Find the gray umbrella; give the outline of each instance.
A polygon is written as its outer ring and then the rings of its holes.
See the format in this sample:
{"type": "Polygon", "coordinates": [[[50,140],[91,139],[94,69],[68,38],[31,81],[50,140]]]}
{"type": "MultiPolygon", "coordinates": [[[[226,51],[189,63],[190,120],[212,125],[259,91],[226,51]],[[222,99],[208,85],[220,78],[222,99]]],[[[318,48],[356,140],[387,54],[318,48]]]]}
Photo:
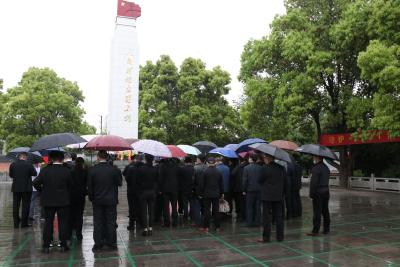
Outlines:
{"type": "Polygon", "coordinates": [[[208,153],[210,151],[215,148],[217,148],[217,145],[209,141],[200,141],[195,143],[191,146],[193,146],[197,148],[204,154],[208,153]]]}
{"type": "Polygon", "coordinates": [[[72,144],[82,143],[83,142],[87,142],[85,139],[75,134],[71,133],[59,133],[57,134],[53,134],[45,136],[42,137],[35,142],[31,148],[30,151],[35,151],[42,150],[50,148],[54,148],[61,147],[72,144]]]}
{"type": "Polygon", "coordinates": [[[326,158],[334,160],[339,160],[335,153],[332,152],[329,148],[316,144],[305,144],[307,145],[303,145],[295,151],[301,152],[299,153],[309,154],[326,158]]]}
{"type": "Polygon", "coordinates": [[[24,152],[28,154],[28,161],[32,162],[33,163],[39,163],[43,162],[43,160],[41,154],[38,152],[30,152],[29,153],[30,149],[29,147],[20,147],[13,149],[8,153],[7,153],[6,157],[12,160],[17,160],[20,154],[24,152]]]}
{"type": "Polygon", "coordinates": [[[292,161],[288,153],[281,149],[275,146],[269,144],[263,143],[257,143],[249,146],[249,147],[259,151],[266,154],[270,155],[279,160],[285,161],[288,162],[292,162],[292,161]]]}

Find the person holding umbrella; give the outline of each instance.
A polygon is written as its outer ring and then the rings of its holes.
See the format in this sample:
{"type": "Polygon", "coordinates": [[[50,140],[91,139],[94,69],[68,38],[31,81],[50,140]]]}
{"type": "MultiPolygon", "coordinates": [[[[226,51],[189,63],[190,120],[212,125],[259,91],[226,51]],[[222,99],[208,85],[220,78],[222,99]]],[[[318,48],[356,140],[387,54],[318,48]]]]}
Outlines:
{"type": "Polygon", "coordinates": [[[53,222],[56,213],[59,226],[59,238],[61,242],[61,248],[62,252],[68,251],[69,249],[67,242],[69,235],[69,207],[71,203],[71,196],[72,178],[70,169],[63,165],[64,156],[62,152],[58,151],[53,151],[48,154],[52,161],[52,164],[43,168],[37,178],[33,181],[33,185],[41,194],[41,202],[44,212],[45,223],[43,229],[43,253],[49,253],[50,244],[53,238],[53,222]]]}
{"type": "Polygon", "coordinates": [[[276,226],[276,238],[279,243],[284,240],[283,202],[287,188],[287,180],[285,168],[275,162],[275,157],[266,153],[264,156],[265,165],[262,170],[259,178],[259,182],[261,186],[261,199],[263,203],[263,238],[259,242],[265,243],[270,241],[272,218],[275,218],[276,226]]]}
{"type": "Polygon", "coordinates": [[[311,171],[311,176],[309,188],[309,195],[312,200],[313,206],[313,228],[311,232],[307,233],[307,235],[312,236],[318,236],[321,224],[321,213],[323,217],[323,234],[329,234],[330,228],[329,197],[330,199],[329,184],[330,170],[324,163],[322,157],[313,155],[313,159],[314,165],[311,171]]]}
{"type": "Polygon", "coordinates": [[[159,170],[160,180],[160,193],[162,194],[163,204],[164,226],[169,227],[171,223],[171,216],[172,218],[172,226],[175,227],[178,225],[178,213],[177,209],[178,193],[178,168],[177,164],[173,158],[171,158],[162,160],[164,161],[160,166],[159,170]],[[170,213],[170,206],[172,211],[170,213]]]}
{"type": "Polygon", "coordinates": [[[143,228],[142,236],[151,236],[153,232],[152,226],[154,219],[154,206],[156,198],[157,187],[158,177],[158,172],[157,168],[153,167],[154,156],[145,153],[145,164],[138,166],[137,171],[136,183],[137,191],[140,200],[142,224],[143,228]]]}
{"type": "Polygon", "coordinates": [[[312,236],[318,236],[319,234],[321,223],[321,214],[324,220],[323,223],[323,234],[329,234],[330,228],[329,197],[330,199],[329,185],[330,171],[328,167],[324,164],[323,159],[328,158],[334,160],[338,160],[337,156],[329,149],[323,146],[312,144],[302,145],[297,151],[301,153],[309,154],[313,156],[314,165],[311,171],[311,176],[309,188],[309,196],[312,200],[313,206],[313,228],[311,232],[307,233],[307,235],[312,236]]]}
{"type": "Polygon", "coordinates": [[[283,150],[271,145],[264,143],[256,144],[250,145],[250,147],[262,152],[265,164],[262,169],[259,179],[259,182],[261,186],[261,199],[263,202],[263,238],[257,241],[265,243],[270,241],[272,218],[275,218],[276,228],[276,238],[278,242],[284,241],[284,227],[283,216],[284,212],[283,207],[283,201],[288,190],[287,183],[287,175],[284,167],[275,162],[275,159],[290,162],[291,159],[288,153],[283,150]]]}
{"type": "Polygon", "coordinates": [[[123,174],[125,178],[127,185],[127,197],[128,203],[129,219],[129,223],[127,227],[127,230],[131,231],[135,229],[135,223],[141,225],[140,204],[138,191],[136,185],[136,181],[138,178],[138,172],[140,167],[143,166],[142,155],[135,155],[131,163],[124,168],[123,174]]]}
{"type": "Polygon", "coordinates": [[[18,157],[18,160],[12,163],[9,168],[9,175],[13,180],[11,190],[13,193],[13,212],[14,228],[19,228],[20,223],[22,228],[29,227],[28,221],[30,205],[32,193],[32,176],[36,176],[37,173],[34,167],[31,163],[27,161],[28,155],[26,152],[21,152],[18,157]],[[20,205],[22,201],[22,206],[21,219],[19,213],[20,205]]]}
{"type": "Polygon", "coordinates": [[[248,227],[254,227],[259,226],[260,222],[261,212],[260,202],[261,204],[260,193],[260,187],[259,180],[263,167],[256,163],[258,159],[259,155],[254,153],[250,155],[249,162],[250,164],[243,168],[243,192],[246,198],[246,223],[248,227]]]}
{"type": "Polygon", "coordinates": [[[181,166],[179,170],[180,173],[179,178],[179,192],[182,204],[183,214],[183,218],[185,222],[188,220],[189,214],[189,202],[191,198],[193,189],[194,181],[194,168],[192,159],[190,156],[186,156],[185,160],[184,161],[184,166],[181,166]]]}
{"type": "Polygon", "coordinates": [[[208,168],[204,171],[202,185],[202,191],[201,196],[204,200],[203,199],[204,207],[204,222],[202,230],[203,232],[208,233],[210,224],[210,218],[211,216],[210,211],[212,206],[212,213],[216,230],[216,232],[220,230],[219,205],[219,199],[223,199],[224,196],[223,191],[223,177],[221,173],[217,170],[216,166],[216,162],[215,158],[211,157],[207,159],[208,168]]]}
{"type": "Polygon", "coordinates": [[[94,166],[89,170],[88,181],[88,196],[93,205],[93,221],[94,229],[93,236],[95,244],[91,250],[95,252],[101,250],[105,244],[110,250],[117,250],[117,244],[116,228],[118,196],[118,187],[122,185],[122,176],[120,171],[117,167],[109,165],[107,161],[108,157],[108,153],[104,150],[100,150],[97,155],[98,164],[94,166]]]}

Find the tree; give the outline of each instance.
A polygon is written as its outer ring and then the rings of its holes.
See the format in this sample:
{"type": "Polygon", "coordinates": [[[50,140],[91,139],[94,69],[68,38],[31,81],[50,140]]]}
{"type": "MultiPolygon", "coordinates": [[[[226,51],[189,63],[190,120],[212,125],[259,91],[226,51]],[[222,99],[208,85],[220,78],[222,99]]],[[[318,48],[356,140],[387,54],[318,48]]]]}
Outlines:
{"type": "Polygon", "coordinates": [[[23,75],[21,80],[17,86],[9,89],[3,96],[4,99],[3,110],[0,115],[0,137],[6,141],[8,149],[19,146],[31,146],[36,139],[44,135],[61,132],[73,132],[81,134],[95,133],[95,128],[83,121],[84,110],[79,104],[84,101],[84,97],[77,84],[60,77],[52,70],[47,68],[30,68],[23,75]]]}
{"type": "Polygon", "coordinates": [[[148,61],[140,70],[140,97],[139,134],[141,138],[147,138],[159,140],[166,143],[173,144],[185,143],[190,144],[199,140],[211,140],[220,144],[238,141],[243,134],[243,130],[238,111],[227,102],[223,96],[229,93],[230,75],[219,67],[207,70],[205,64],[200,59],[186,58],[178,69],[173,61],[167,56],[161,56],[159,60],[155,63],[148,61]]]}
{"type": "MultiPolygon", "coordinates": [[[[394,0],[390,1],[378,0],[373,1],[361,0],[352,1],[342,0],[287,0],[285,4],[287,10],[286,14],[275,18],[271,26],[271,33],[262,39],[249,41],[242,54],[242,63],[240,79],[245,85],[246,100],[241,110],[245,123],[249,124],[249,114],[253,114],[253,120],[262,116],[267,123],[263,123],[264,131],[268,132],[267,127],[274,127],[281,123],[281,138],[290,137],[290,132],[310,132],[312,120],[315,134],[305,136],[316,143],[321,133],[334,133],[355,132],[359,129],[369,129],[373,127],[380,129],[400,129],[389,125],[399,125],[398,62],[398,49],[392,45],[398,43],[398,28],[399,2],[394,0]],[[392,38],[390,45],[386,42],[387,50],[381,49],[375,41],[369,42],[376,38],[392,38]],[[383,84],[373,80],[374,75],[385,78],[386,91],[382,91],[383,84]],[[268,108],[264,107],[258,112],[259,103],[267,104],[268,108]],[[390,83],[386,80],[390,75],[390,83]]],[[[340,147],[342,185],[347,184],[349,165],[347,159],[347,147],[340,147]]]]}

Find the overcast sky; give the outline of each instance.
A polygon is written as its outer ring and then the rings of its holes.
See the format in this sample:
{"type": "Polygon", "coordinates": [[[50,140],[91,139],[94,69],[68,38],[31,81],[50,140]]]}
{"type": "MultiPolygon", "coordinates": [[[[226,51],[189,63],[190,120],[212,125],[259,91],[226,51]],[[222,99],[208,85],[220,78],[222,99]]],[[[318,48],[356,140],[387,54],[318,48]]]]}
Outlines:
{"type": "MultiPolygon", "coordinates": [[[[55,70],[60,76],[78,83],[86,98],[83,106],[87,113],[85,117],[92,125],[99,127],[100,115],[107,115],[107,97],[109,81],[110,46],[114,28],[117,4],[117,0],[0,0],[0,78],[4,78],[4,87],[8,88],[16,85],[24,72],[31,66],[49,67],[55,70]]],[[[142,8],[142,16],[138,20],[137,28],[140,47],[140,61],[142,65],[148,60],[156,61],[162,54],[170,55],[178,66],[185,57],[194,57],[202,59],[209,69],[219,64],[232,75],[231,93],[227,96],[230,101],[238,100],[242,92],[242,85],[236,80],[240,67],[240,57],[243,47],[250,38],[259,38],[269,33],[269,26],[275,15],[284,13],[283,0],[248,0],[244,1],[228,0],[135,0],[142,8]]]]}

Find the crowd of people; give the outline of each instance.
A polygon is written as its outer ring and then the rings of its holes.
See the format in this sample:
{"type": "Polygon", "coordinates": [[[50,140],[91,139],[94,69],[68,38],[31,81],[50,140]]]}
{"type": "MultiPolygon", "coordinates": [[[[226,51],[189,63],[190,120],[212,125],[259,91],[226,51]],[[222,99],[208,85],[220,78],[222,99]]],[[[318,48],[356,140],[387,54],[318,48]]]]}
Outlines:
{"type": "MultiPolygon", "coordinates": [[[[295,161],[289,162],[280,162],[270,155],[261,153],[250,153],[247,157],[236,159],[200,155],[195,158],[190,156],[182,160],[174,158],[156,159],[150,154],[140,154],[133,157],[132,161],[122,172],[108,161],[109,157],[106,151],[98,151],[96,164],[87,170],[83,158],[74,156],[65,158],[61,151],[52,151],[49,155],[49,163],[41,170],[27,161],[27,153],[21,153],[17,161],[11,163],[9,175],[13,180],[12,188],[13,196],[13,215],[15,228],[30,226],[30,207],[40,195],[41,215],[44,219],[43,230],[43,252],[48,254],[53,243],[53,221],[57,213],[61,251],[67,251],[71,240],[75,237],[77,241],[82,241],[83,213],[87,196],[93,207],[93,226],[94,252],[104,249],[117,250],[117,207],[119,199],[118,189],[122,184],[124,175],[127,186],[127,201],[129,209],[129,222],[127,228],[130,232],[141,230],[143,236],[152,236],[154,224],[170,227],[178,227],[181,222],[199,228],[203,233],[208,233],[212,221],[217,232],[222,230],[221,223],[234,214],[238,222],[243,221],[249,227],[263,227],[263,234],[259,242],[270,242],[272,224],[276,225],[276,241],[284,241],[284,219],[302,217],[302,207],[300,195],[302,170],[300,164],[295,161]],[[19,208],[22,201],[22,217],[19,216],[19,208]],[[182,214],[182,222],[178,219],[182,214]],[[32,194],[33,189],[38,193],[32,194]]],[[[323,158],[314,155],[314,166],[311,172],[310,195],[313,201],[313,228],[309,235],[314,236],[320,234],[321,214],[324,218],[323,233],[329,234],[330,224],[328,203],[329,199],[329,169],[323,162],[323,158]]]]}

